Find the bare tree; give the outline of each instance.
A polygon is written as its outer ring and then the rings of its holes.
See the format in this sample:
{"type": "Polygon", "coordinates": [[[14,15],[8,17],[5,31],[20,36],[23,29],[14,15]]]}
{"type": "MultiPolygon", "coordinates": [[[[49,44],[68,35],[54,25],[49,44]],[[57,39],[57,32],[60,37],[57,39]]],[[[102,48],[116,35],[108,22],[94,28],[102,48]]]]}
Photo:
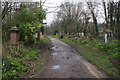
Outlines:
{"type": "Polygon", "coordinates": [[[95,8],[95,6],[93,6],[92,2],[87,2],[87,4],[91,12],[93,19],[94,25],[95,23],[96,32],[96,36],[98,36],[99,32],[98,27],[97,16],[95,16],[96,14],[94,10],[95,8]]]}
{"type": "Polygon", "coordinates": [[[2,9],[3,7],[2,12],[2,21],[4,19],[7,14],[8,14],[9,10],[11,10],[12,6],[12,2],[2,2],[2,9]]]}
{"type": "Polygon", "coordinates": [[[75,32],[73,33],[80,31],[78,29],[79,25],[81,22],[82,8],[82,3],[79,3],[75,4],[68,2],[64,2],[66,3],[61,4],[60,11],[58,11],[58,15],[59,21],[60,19],[62,24],[61,28],[62,26],[65,33],[70,32],[68,33],[75,32]]]}
{"type": "Polygon", "coordinates": [[[118,3],[117,16],[117,24],[118,32],[117,30],[118,34],[118,38],[120,41],[120,0],[118,3]]]}
{"type": "Polygon", "coordinates": [[[103,1],[104,12],[105,16],[106,26],[107,29],[108,27],[108,18],[107,11],[106,2],[104,2],[104,0],[103,1]]]}

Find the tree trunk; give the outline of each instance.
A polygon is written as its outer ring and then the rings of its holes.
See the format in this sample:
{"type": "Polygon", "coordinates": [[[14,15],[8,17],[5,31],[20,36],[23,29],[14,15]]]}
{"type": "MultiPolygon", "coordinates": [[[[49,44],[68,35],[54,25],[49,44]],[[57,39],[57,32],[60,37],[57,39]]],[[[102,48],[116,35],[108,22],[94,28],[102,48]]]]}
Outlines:
{"type": "Polygon", "coordinates": [[[37,32],[38,35],[37,38],[38,36],[37,40],[39,43],[40,39],[40,30],[39,28],[37,32]]]}
{"type": "Polygon", "coordinates": [[[87,2],[89,8],[91,12],[93,19],[96,30],[96,38],[99,34],[98,25],[97,20],[95,16],[95,13],[94,12],[92,3],[89,3],[87,2]]]}
{"type": "Polygon", "coordinates": [[[103,4],[105,16],[106,25],[105,23],[106,27],[107,29],[108,27],[108,18],[107,14],[106,5],[104,1],[103,4]]]}
{"type": "Polygon", "coordinates": [[[117,18],[117,25],[118,31],[116,32],[118,32],[117,36],[118,34],[118,39],[120,42],[120,0],[118,4],[118,5],[117,18]]]}
{"type": "MultiPolygon", "coordinates": [[[[40,30],[39,28],[37,32],[38,36],[37,41],[40,41],[40,30]]],[[[40,8],[42,8],[42,1],[40,0],[40,8]]]]}
{"type": "Polygon", "coordinates": [[[113,2],[110,2],[110,27],[113,32],[114,30],[113,21],[114,23],[113,19],[113,15],[114,11],[113,6],[113,2]]]}

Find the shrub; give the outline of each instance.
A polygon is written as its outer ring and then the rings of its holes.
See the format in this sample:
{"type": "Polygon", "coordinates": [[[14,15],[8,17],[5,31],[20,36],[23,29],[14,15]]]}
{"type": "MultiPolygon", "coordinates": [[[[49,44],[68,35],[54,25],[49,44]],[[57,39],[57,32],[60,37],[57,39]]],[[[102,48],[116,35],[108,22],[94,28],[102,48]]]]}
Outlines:
{"type": "Polygon", "coordinates": [[[2,78],[5,79],[11,79],[18,78],[18,73],[17,73],[13,71],[7,71],[6,73],[2,75],[2,78]]]}
{"type": "Polygon", "coordinates": [[[11,61],[7,58],[3,58],[2,63],[2,68],[4,73],[10,69],[10,67],[11,61]]]}
{"type": "Polygon", "coordinates": [[[88,44],[88,41],[84,40],[85,41],[82,41],[83,46],[84,45],[88,44]]]}
{"type": "Polygon", "coordinates": [[[113,57],[118,58],[120,58],[120,52],[116,52],[113,56],[113,57]]]}
{"type": "Polygon", "coordinates": [[[40,50],[35,50],[28,52],[26,55],[25,59],[29,60],[33,59],[37,59],[37,57],[38,55],[36,54],[40,53],[40,50]]]}
{"type": "Polygon", "coordinates": [[[31,48],[29,52],[29,48],[25,48],[24,45],[19,45],[19,46],[15,48],[10,46],[11,45],[6,45],[8,46],[4,45],[6,46],[4,49],[4,53],[3,57],[2,61],[3,59],[2,64],[2,69],[3,75],[2,73],[3,80],[4,78],[8,79],[13,78],[11,79],[19,77],[18,74],[18,73],[25,72],[28,70],[27,64],[24,64],[24,61],[33,59],[37,59],[38,55],[38,52],[39,54],[40,50],[31,50],[31,48]],[[21,56],[17,56],[18,52],[21,56]],[[5,55],[6,54],[8,55],[5,55]]]}
{"type": "Polygon", "coordinates": [[[53,35],[56,35],[58,32],[58,30],[55,30],[53,33],[53,35]]]}

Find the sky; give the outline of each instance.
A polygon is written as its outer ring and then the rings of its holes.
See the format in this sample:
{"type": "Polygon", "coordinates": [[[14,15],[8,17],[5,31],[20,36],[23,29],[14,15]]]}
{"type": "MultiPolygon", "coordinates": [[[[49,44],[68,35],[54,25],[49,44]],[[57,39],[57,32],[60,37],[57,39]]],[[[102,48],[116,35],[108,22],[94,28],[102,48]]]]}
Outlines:
{"type": "MultiPolygon", "coordinates": [[[[46,17],[46,20],[43,21],[48,24],[47,25],[50,25],[51,23],[55,19],[57,12],[59,9],[57,9],[61,5],[61,3],[65,2],[70,1],[70,2],[81,2],[81,1],[86,2],[84,0],[46,0],[46,2],[44,6],[44,8],[47,8],[48,10],[47,12],[51,12],[51,13],[47,13],[47,17],[46,17]],[[48,7],[55,7],[55,8],[48,8],[48,7]],[[46,7],[47,6],[47,7],[46,7]],[[56,9],[57,9],[57,10],[56,9]]],[[[104,15],[101,16],[100,14],[98,18],[98,20],[100,23],[103,23],[104,22],[104,19],[103,19],[104,15]]],[[[101,13],[104,14],[102,10],[101,13]]],[[[44,1],[44,0],[41,1],[44,1]]],[[[91,21],[92,21],[92,18],[91,21]]],[[[38,0],[39,1],[39,0],[38,0]]],[[[98,0],[99,1],[99,0],[98,0]]],[[[99,11],[100,12],[100,11],[99,11]]]]}
{"type": "MultiPolygon", "coordinates": [[[[58,8],[61,4],[61,3],[69,1],[72,2],[85,2],[86,0],[46,0],[46,4],[45,2],[43,9],[44,7],[46,9],[47,7],[47,12],[49,12],[51,13],[47,13],[46,21],[45,19],[44,22],[47,23],[47,25],[50,25],[53,20],[55,19],[57,12],[59,9],[58,8]],[[49,8],[48,9],[48,7],[49,7],[49,8]],[[54,7],[54,8],[53,9],[53,7],[54,7]]],[[[0,0],[3,1],[11,1],[24,2],[30,2],[31,1],[36,2],[40,2],[40,0],[0,0]]],[[[100,23],[104,22],[104,18],[103,20],[104,16],[104,15],[99,15],[98,19],[100,23]]],[[[87,0],[88,1],[92,1],[99,2],[102,0],[87,0]]],[[[104,10],[99,10],[99,12],[102,12],[100,13],[104,14],[103,11],[104,10]]],[[[104,0],[104,1],[108,2],[106,1],[112,1],[110,0],[104,0]]],[[[43,3],[45,0],[42,0],[43,3]]],[[[113,0],[116,1],[120,1],[118,0],[113,0]]],[[[103,7],[101,6],[100,6],[101,8],[103,7]]]]}
{"type": "MultiPolygon", "coordinates": [[[[47,16],[47,19],[43,21],[46,22],[48,26],[49,24],[50,26],[50,23],[54,20],[56,16],[56,12],[58,11],[58,9],[56,10],[56,9],[59,5],[60,6],[61,3],[69,1],[72,2],[83,2],[90,1],[97,2],[101,2],[101,0],[46,0],[45,6],[43,7],[46,8],[48,7],[44,7],[46,6],[53,7],[57,7],[55,8],[48,8],[48,9],[47,13],[48,12],[50,11],[50,12],[52,13],[48,13],[47,16]],[[53,11],[55,10],[55,12],[52,12],[51,11],[53,11]]],[[[105,21],[104,18],[104,11],[102,6],[101,5],[99,6],[100,8],[96,10],[100,10],[98,12],[98,18],[97,16],[98,23],[103,23],[105,21]]],[[[103,0],[106,2],[112,1],[117,2],[120,0],[103,0]]],[[[41,0],[43,1],[45,0],[41,0]]],[[[38,0],[38,1],[39,1],[40,0],[38,0]]],[[[92,22],[92,19],[91,20],[92,22]]]]}
{"type": "MultiPolygon", "coordinates": [[[[54,20],[56,16],[56,12],[60,9],[57,8],[61,5],[61,3],[70,1],[71,2],[79,2],[83,0],[46,0],[46,4],[45,2],[44,8],[47,8],[49,10],[46,12],[50,12],[52,13],[48,13],[47,16],[46,20],[43,21],[47,23],[47,25],[50,25],[53,20],[54,20]],[[48,8],[45,6],[54,7],[56,8],[48,8]]],[[[41,0],[44,1],[45,1],[45,0],[41,0]]],[[[40,0],[36,0],[38,1],[40,0]]]]}
{"type": "MultiPolygon", "coordinates": [[[[52,13],[48,13],[47,16],[46,20],[43,21],[47,23],[47,25],[50,25],[53,20],[54,20],[56,16],[56,12],[60,9],[56,9],[61,5],[61,3],[70,1],[71,2],[79,2],[84,0],[46,0],[46,1],[44,8],[47,8],[49,10],[46,12],[50,12],[52,13]],[[56,8],[48,8],[45,6],[54,7],[56,8]],[[53,11],[54,11],[54,12],[53,13],[53,11]]],[[[45,1],[45,0],[41,0],[44,1],[45,1]]],[[[36,0],[38,1],[40,0],[36,0]]]]}
{"type": "Polygon", "coordinates": [[[59,5],[60,6],[63,1],[64,3],[64,0],[46,0],[46,2],[44,6],[45,10],[47,7],[47,13],[48,11],[47,15],[46,20],[43,21],[47,23],[47,25],[51,25],[50,24],[54,19],[56,17],[56,13],[58,10],[59,5]],[[48,8],[49,7],[51,8],[48,8]]]}

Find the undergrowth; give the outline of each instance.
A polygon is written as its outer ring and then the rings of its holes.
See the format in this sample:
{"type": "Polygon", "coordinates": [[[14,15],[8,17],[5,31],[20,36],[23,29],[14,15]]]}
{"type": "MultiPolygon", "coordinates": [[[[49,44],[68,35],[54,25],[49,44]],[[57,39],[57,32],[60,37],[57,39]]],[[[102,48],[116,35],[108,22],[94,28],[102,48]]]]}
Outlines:
{"type": "Polygon", "coordinates": [[[4,44],[3,45],[3,52],[2,67],[2,79],[10,79],[19,78],[19,74],[22,73],[27,72],[28,68],[27,64],[25,62],[29,60],[34,60],[38,58],[38,53],[40,53],[40,50],[34,49],[33,49],[30,47],[26,47],[25,48],[24,43],[19,43],[19,45],[11,45],[8,43],[4,44]]]}

